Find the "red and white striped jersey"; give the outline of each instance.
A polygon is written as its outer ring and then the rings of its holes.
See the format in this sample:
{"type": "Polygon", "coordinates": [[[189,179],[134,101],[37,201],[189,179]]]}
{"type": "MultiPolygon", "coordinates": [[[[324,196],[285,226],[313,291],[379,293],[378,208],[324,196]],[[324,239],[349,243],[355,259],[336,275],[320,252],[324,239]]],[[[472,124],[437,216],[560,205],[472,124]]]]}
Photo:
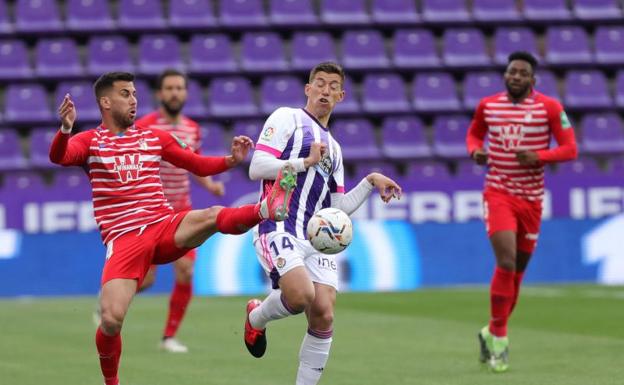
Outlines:
{"type": "Polygon", "coordinates": [[[544,191],[544,163],[570,160],[576,157],[576,144],[573,129],[560,103],[556,100],[534,91],[520,103],[513,103],[505,91],[482,99],[476,110],[467,135],[467,145],[470,155],[477,149],[483,148],[485,135],[487,134],[488,144],[488,169],[485,182],[486,188],[500,190],[533,201],[543,200],[544,191]],[[539,159],[539,164],[532,166],[521,166],[515,154],[521,151],[535,151],[539,159]],[[548,148],[553,134],[559,146],[552,149],[548,148]]]}
{"type": "Polygon", "coordinates": [[[72,136],[57,132],[50,149],[50,158],[52,162],[66,166],[81,166],[86,169],[91,183],[95,218],[105,244],[124,233],[162,220],[174,211],[165,199],[160,174],[161,160],[166,160],[177,166],[202,176],[213,175],[229,169],[224,157],[206,157],[197,155],[188,149],[187,145],[167,132],[155,129],[138,129],[134,126],[129,128],[121,135],[117,135],[102,126],[72,136]]]}
{"type": "MultiPolygon", "coordinates": [[[[174,166],[170,162],[162,161],[160,167],[160,175],[163,185],[165,197],[175,211],[191,209],[190,186],[189,174],[187,171],[174,166]]],[[[170,124],[162,115],[158,110],[143,117],[135,122],[136,127],[147,129],[158,129],[172,133],[186,144],[192,150],[199,155],[201,143],[199,124],[188,118],[183,116],[179,124],[170,124]]]]}

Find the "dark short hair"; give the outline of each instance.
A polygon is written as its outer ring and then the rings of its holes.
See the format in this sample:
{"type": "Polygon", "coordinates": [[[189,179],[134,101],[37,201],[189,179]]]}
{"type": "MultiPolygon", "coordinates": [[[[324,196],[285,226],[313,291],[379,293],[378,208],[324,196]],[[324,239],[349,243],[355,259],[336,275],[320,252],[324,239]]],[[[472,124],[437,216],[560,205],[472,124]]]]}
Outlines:
{"type": "Polygon", "coordinates": [[[156,84],[157,90],[161,90],[165,79],[168,77],[173,76],[179,76],[183,78],[184,78],[185,84],[186,87],[187,79],[186,74],[178,70],[173,68],[170,68],[165,70],[161,73],[157,79],[157,83],[156,84]]]}
{"type": "Polygon", "coordinates": [[[532,69],[532,70],[534,74],[537,68],[538,64],[538,63],[537,59],[530,53],[525,51],[515,51],[508,56],[508,66],[512,61],[517,60],[519,60],[524,61],[530,64],[532,69]]]}
{"type": "Polygon", "coordinates": [[[134,81],[135,77],[132,73],[124,72],[108,72],[100,76],[96,81],[93,86],[95,95],[97,100],[102,97],[104,93],[113,87],[115,81],[121,81],[130,82],[134,81]]]}
{"type": "Polygon", "coordinates": [[[341,83],[344,84],[345,75],[343,68],[339,64],[332,62],[322,62],[315,66],[311,71],[309,77],[309,83],[311,83],[317,73],[321,72],[337,74],[341,77],[341,83]]]}

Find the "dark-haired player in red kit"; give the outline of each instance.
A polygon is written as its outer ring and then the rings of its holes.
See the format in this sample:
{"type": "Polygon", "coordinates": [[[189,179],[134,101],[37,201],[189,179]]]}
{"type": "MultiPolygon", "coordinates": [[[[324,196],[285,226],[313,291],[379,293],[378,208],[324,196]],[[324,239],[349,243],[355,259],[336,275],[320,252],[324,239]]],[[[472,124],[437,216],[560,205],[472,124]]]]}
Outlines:
{"type": "Polygon", "coordinates": [[[560,103],[556,100],[534,90],[537,61],[531,54],[524,52],[515,52],[510,55],[504,76],[506,91],[481,99],[467,133],[467,149],[472,159],[478,164],[488,166],[485,182],[484,197],[484,217],[486,228],[496,259],[496,266],[490,288],[491,317],[489,324],[478,333],[480,345],[480,361],[488,366],[493,372],[505,372],[508,368],[508,350],[507,323],[517,301],[523,276],[538,238],[541,219],[544,190],[544,167],[546,163],[566,161],[576,159],[577,149],[574,131],[560,103]],[[559,145],[551,149],[549,145],[553,135],[559,145]],[[488,148],[484,149],[484,140],[487,133],[488,139],[488,148]]]}
{"type": "Polygon", "coordinates": [[[250,138],[242,136],[233,137],[231,155],[220,157],[208,157],[200,156],[189,150],[185,144],[169,133],[155,129],[137,129],[134,125],[137,108],[136,90],[133,84],[134,76],[123,71],[103,74],[94,84],[95,96],[102,115],[102,125],[70,137],[77,113],[70,96],[66,95],[59,108],[62,125],[53,140],[50,150],[51,162],[65,166],[83,166],[87,172],[91,183],[95,218],[107,249],[101,282],[101,323],[95,338],[105,385],[119,385],[118,370],[122,347],[120,331],[131,301],[152,263],[161,264],[172,262],[200,245],[216,232],[235,234],[244,233],[264,219],[284,220],[288,213],[288,205],[295,183],[294,169],[289,165],[282,168],[267,199],[258,204],[235,208],[213,207],[205,209],[177,212],[166,202],[159,173],[161,159],[202,177],[226,171],[244,160],[253,144],[250,138]]]}

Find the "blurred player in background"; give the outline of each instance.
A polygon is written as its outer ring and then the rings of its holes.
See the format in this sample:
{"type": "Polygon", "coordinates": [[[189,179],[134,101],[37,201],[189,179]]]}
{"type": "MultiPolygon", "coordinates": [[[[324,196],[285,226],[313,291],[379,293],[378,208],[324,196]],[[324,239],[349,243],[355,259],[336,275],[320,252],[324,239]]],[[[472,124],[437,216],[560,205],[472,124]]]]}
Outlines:
{"type": "Polygon", "coordinates": [[[134,124],[137,108],[136,90],[133,83],[134,75],[122,71],[103,74],[94,84],[96,99],[102,115],[102,123],[96,128],[70,136],[78,113],[69,95],[65,96],[59,108],[61,127],[54,138],[50,150],[50,161],[65,166],[81,166],[87,171],[91,183],[95,218],[107,251],[101,282],[101,323],[95,338],[105,385],[119,385],[118,370],[122,350],[121,329],[132,299],[151,265],[173,262],[204,242],[216,232],[235,234],[243,233],[264,219],[282,220],[287,216],[289,200],[294,184],[287,184],[292,177],[292,167],[284,167],[277,175],[278,182],[262,202],[237,208],[212,207],[207,209],[175,212],[165,199],[160,174],[161,159],[198,175],[213,175],[227,170],[243,161],[253,146],[252,140],[241,135],[233,138],[230,155],[222,157],[207,157],[198,155],[188,149],[187,145],[171,134],[157,129],[137,129],[134,124]]]}
{"type": "Polygon", "coordinates": [[[493,372],[505,372],[508,368],[508,350],[507,323],[517,301],[523,276],[538,239],[542,213],[542,203],[544,192],[544,164],[572,160],[578,155],[574,131],[560,103],[556,100],[534,90],[537,61],[531,54],[524,52],[514,52],[509,56],[504,78],[506,91],[481,99],[467,133],[467,149],[472,159],[478,164],[488,166],[485,182],[484,197],[484,217],[487,231],[496,259],[496,266],[490,288],[490,299],[491,315],[490,322],[478,334],[480,345],[480,361],[488,365],[493,372]],[[549,145],[553,135],[559,145],[551,149],[549,145]],[[488,135],[488,148],[484,149],[484,138],[488,135]]]}
{"type": "MultiPolygon", "coordinates": [[[[182,110],[187,98],[187,79],[184,74],[174,69],[163,71],[157,82],[157,98],[160,104],[160,108],[136,121],[136,127],[150,129],[158,129],[169,132],[174,135],[196,153],[200,154],[201,141],[199,124],[182,114],[182,110]]],[[[193,274],[196,252],[194,249],[174,262],[175,284],[170,298],[168,315],[160,346],[163,350],[175,353],[186,353],[189,349],[175,338],[176,333],[183,319],[192,296],[192,286],[193,274]]],[[[160,165],[160,174],[166,199],[176,212],[191,210],[190,185],[189,172],[164,161],[160,165]]],[[[193,175],[195,180],[207,190],[217,196],[224,196],[224,186],[222,182],[214,182],[210,176],[200,177],[193,175]]],[[[152,265],[138,292],[142,291],[154,284],[156,272],[156,265],[152,265]]]]}
{"type": "Polygon", "coordinates": [[[256,357],[262,357],[266,349],[266,326],[268,322],[305,312],[308,320],[308,328],[300,349],[298,370],[296,380],[296,385],[314,385],[318,383],[327,361],[332,341],[334,310],[338,281],[337,265],[333,255],[324,255],[315,250],[306,238],[306,228],[309,217],[322,208],[332,206],[351,214],[366,200],[373,190],[377,189],[386,203],[393,197],[400,197],[401,189],[394,181],[378,173],[370,174],[348,193],[344,193],[344,174],[341,148],[333,138],[327,126],[333,107],[344,98],[344,72],[336,63],[321,63],[312,70],[305,88],[307,99],[305,108],[280,108],[273,112],[265,123],[259,138],[249,171],[251,179],[262,180],[262,196],[268,194],[274,184],[273,176],[287,163],[292,165],[298,174],[287,220],[279,223],[271,220],[263,220],[254,236],[254,244],[259,261],[271,279],[273,290],[263,302],[253,299],[248,302],[244,341],[250,353],[256,357]]]}

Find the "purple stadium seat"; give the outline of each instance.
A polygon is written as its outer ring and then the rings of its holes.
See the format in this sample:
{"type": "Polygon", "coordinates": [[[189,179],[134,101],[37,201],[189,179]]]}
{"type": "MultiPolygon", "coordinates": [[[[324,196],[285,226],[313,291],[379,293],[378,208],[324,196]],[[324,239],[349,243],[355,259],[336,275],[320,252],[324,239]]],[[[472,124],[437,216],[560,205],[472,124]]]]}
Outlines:
{"type": "Polygon", "coordinates": [[[366,8],[366,4],[365,0],[321,0],[320,7],[320,17],[323,22],[331,25],[368,24],[370,21],[370,17],[366,8]]]}
{"type": "Polygon", "coordinates": [[[443,22],[450,22],[454,23],[461,22],[466,22],[471,19],[466,4],[466,0],[424,0],[421,2],[422,8],[422,16],[425,21],[438,23],[443,22]]]}
{"type": "MultiPolygon", "coordinates": [[[[249,137],[256,141],[261,133],[264,123],[264,121],[255,119],[250,119],[246,120],[238,120],[234,122],[232,130],[232,135],[235,136],[240,135],[244,135],[249,137]]],[[[229,148],[229,142],[228,145],[229,148]]]]}
{"type": "Polygon", "coordinates": [[[598,165],[593,159],[586,157],[580,157],[573,161],[558,163],[556,170],[556,175],[561,176],[567,176],[576,178],[599,174],[604,173],[600,169],[598,165]]]}
{"type": "Polygon", "coordinates": [[[483,184],[485,176],[487,172],[487,167],[477,164],[472,160],[465,159],[467,160],[461,160],[457,162],[457,167],[455,175],[456,179],[476,179],[483,184]]]}
{"type": "Polygon", "coordinates": [[[620,70],[617,74],[616,76],[615,83],[615,101],[617,106],[620,107],[624,107],[624,71],[620,70]]]}
{"type": "Polygon", "coordinates": [[[450,74],[441,72],[435,72],[431,73],[420,73],[414,78],[412,91],[413,93],[413,106],[415,110],[424,112],[435,111],[455,111],[460,109],[461,105],[458,96],[455,82],[450,74]]]}
{"type": "Polygon", "coordinates": [[[618,114],[612,112],[603,114],[588,114],[583,117],[581,122],[582,134],[582,138],[581,147],[585,153],[599,154],[608,153],[617,153],[621,154],[624,150],[624,127],[621,119],[618,114]]]}
{"type": "Polygon", "coordinates": [[[443,38],[444,42],[444,50],[442,56],[446,65],[451,66],[459,66],[490,65],[490,60],[486,48],[484,35],[479,29],[469,28],[459,29],[451,28],[445,30],[443,38]]]}
{"type": "Polygon", "coordinates": [[[371,14],[372,20],[379,24],[385,25],[390,24],[412,24],[420,21],[420,17],[416,8],[414,1],[408,0],[373,0],[371,4],[371,14]]]}
{"type": "Polygon", "coordinates": [[[123,30],[134,30],[145,31],[162,30],[168,26],[163,15],[163,11],[159,0],[119,0],[118,5],[118,26],[123,30]]]}
{"type": "Polygon", "coordinates": [[[622,4],[616,0],[573,0],[573,12],[578,19],[595,21],[602,20],[607,20],[622,19],[622,11],[618,4],[622,4]]]}
{"type": "Polygon", "coordinates": [[[71,169],[65,169],[55,172],[53,182],[48,188],[49,200],[72,201],[90,201],[92,197],[91,188],[87,174],[82,170],[73,168],[71,169]]]}
{"type": "Polygon", "coordinates": [[[46,123],[54,119],[54,115],[51,112],[44,87],[40,84],[26,83],[28,84],[12,84],[8,85],[5,91],[5,109],[4,118],[7,123],[46,123]]]}
{"type": "Polygon", "coordinates": [[[396,67],[405,68],[436,67],[440,65],[440,59],[436,50],[436,45],[434,37],[431,31],[426,29],[400,29],[395,32],[393,40],[393,62],[396,67]]]}
{"type": "Polygon", "coordinates": [[[404,191],[410,191],[434,188],[441,185],[447,186],[452,180],[451,175],[446,165],[442,163],[433,161],[419,161],[417,162],[413,162],[408,165],[407,171],[402,184],[404,191]]]}
{"type": "Polygon", "coordinates": [[[207,118],[208,112],[204,102],[203,92],[202,87],[197,80],[193,79],[188,79],[187,89],[187,93],[188,97],[183,110],[184,114],[194,119],[198,119],[207,118]]]}
{"type": "Polygon", "coordinates": [[[508,57],[512,52],[519,51],[524,51],[532,53],[535,57],[539,59],[536,36],[530,28],[522,27],[501,27],[496,30],[494,38],[494,61],[498,64],[506,65],[508,62],[508,57]]]}
{"type": "Polygon", "coordinates": [[[239,77],[225,77],[223,78],[215,78],[210,82],[209,91],[209,112],[211,116],[218,117],[236,117],[256,115],[259,112],[254,100],[251,82],[247,78],[239,77]]]}
{"type": "Polygon", "coordinates": [[[213,9],[211,0],[187,0],[183,1],[169,1],[169,26],[179,29],[195,29],[211,27],[215,27],[217,22],[213,9]]]}
{"type": "Polygon", "coordinates": [[[138,101],[138,107],[137,116],[142,116],[153,111],[157,106],[153,91],[145,80],[141,79],[135,79],[134,84],[138,101]]]}
{"type": "Polygon", "coordinates": [[[380,32],[376,30],[362,30],[360,31],[348,31],[343,35],[342,44],[343,54],[342,63],[347,69],[352,69],[385,68],[389,66],[389,60],[385,51],[383,38],[380,32]]]}
{"type": "Polygon", "coordinates": [[[515,0],[474,0],[472,11],[474,19],[480,21],[496,22],[513,21],[521,20],[521,17],[515,0]]]}
{"type": "Polygon", "coordinates": [[[261,111],[265,114],[270,114],[276,109],[283,106],[304,107],[306,103],[303,84],[299,78],[291,75],[285,75],[281,76],[268,76],[263,79],[260,88],[261,111]]]}
{"type": "Polygon", "coordinates": [[[26,168],[27,162],[22,153],[18,136],[15,130],[11,129],[0,129],[0,170],[9,170],[26,168]]]}
{"type": "Polygon", "coordinates": [[[35,70],[38,76],[48,78],[71,77],[79,76],[83,74],[83,69],[79,59],[78,48],[75,41],[70,38],[55,38],[53,39],[43,38],[37,41],[35,50],[36,62],[35,70]]]}
{"type": "Polygon", "coordinates": [[[238,68],[233,52],[232,45],[228,35],[222,34],[203,34],[201,35],[193,35],[190,42],[189,72],[195,74],[201,74],[224,73],[235,72],[238,68]]]}
{"type": "Polygon", "coordinates": [[[373,127],[370,121],[359,118],[357,119],[350,119],[336,120],[331,127],[332,134],[341,146],[343,157],[350,160],[375,159],[380,157],[381,153],[376,143],[373,127]]]}
{"type": "MultiPolygon", "coordinates": [[[[209,122],[211,123],[205,123],[201,125],[201,148],[200,150],[203,155],[210,156],[221,156],[227,153],[228,149],[225,144],[223,127],[217,123],[209,122]]],[[[253,141],[257,138],[251,137],[253,141]]]]}
{"type": "Polygon", "coordinates": [[[557,80],[555,76],[551,71],[545,70],[538,70],[536,76],[536,82],[535,89],[539,92],[543,94],[560,100],[561,98],[560,94],[558,90],[557,80]]]}
{"type": "Polygon", "coordinates": [[[547,49],[545,57],[547,62],[553,64],[567,64],[592,63],[592,55],[587,34],[582,27],[572,26],[562,26],[560,27],[549,27],[547,31],[546,42],[547,49]]]}
{"type": "MultiPolygon", "coordinates": [[[[4,181],[2,189],[4,192],[11,191],[9,202],[34,202],[41,201],[41,194],[46,194],[48,189],[41,176],[33,171],[20,171],[5,174],[4,181]]],[[[9,208],[14,205],[9,204],[9,208]]]]}
{"type": "Polygon", "coordinates": [[[46,33],[62,31],[64,27],[62,22],[56,0],[17,0],[14,10],[15,20],[15,30],[19,32],[27,32],[46,33]]]}
{"type": "Polygon", "coordinates": [[[383,155],[389,158],[399,159],[428,157],[432,154],[430,146],[426,138],[422,122],[419,118],[412,116],[406,116],[404,117],[389,117],[384,119],[382,126],[382,151],[383,155]]]}
{"type": "Polygon", "coordinates": [[[280,26],[293,26],[314,25],[318,24],[318,18],[311,3],[307,0],[270,0],[269,17],[272,24],[280,26]]]}
{"type": "Polygon", "coordinates": [[[369,74],[364,77],[362,88],[362,106],[365,111],[373,113],[390,113],[407,112],[411,110],[406,94],[405,84],[400,75],[393,73],[382,73],[378,74],[369,74]]]}
{"type": "Polygon", "coordinates": [[[342,115],[359,113],[361,110],[359,100],[359,96],[357,93],[356,89],[353,85],[353,81],[347,76],[345,76],[345,80],[343,86],[345,93],[345,97],[341,102],[336,104],[334,111],[335,115],[342,115]]]}
{"type": "Polygon", "coordinates": [[[53,139],[58,129],[59,128],[35,128],[31,130],[30,137],[30,165],[36,167],[47,168],[56,167],[49,159],[49,150],[53,139]]]}
{"type": "Polygon", "coordinates": [[[195,207],[208,207],[216,205],[229,206],[239,206],[245,204],[257,203],[259,197],[260,185],[260,181],[251,181],[248,176],[247,171],[240,167],[214,176],[213,179],[224,183],[226,194],[222,197],[216,197],[193,180],[191,183],[191,194],[193,203],[195,207]]]}
{"type": "Polygon", "coordinates": [[[465,108],[474,109],[482,98],[488,96],[504,91],[504,86],[501,74],[487,71],[489,72],[475,72],[467,73],[463,83],[464,85],[464,96],[463,100],[465,108]]]}
{"type": "Polygon", "coordinates": [[[0,42],[0,79],[7,80],[31,78],[33,72],[29,62],[27,45],[21,40],[5,40],[0,42]]]}
{"type": "Polygon", "coordinates": [[[12,24],[9,18],[9,14],[7,8],[5,0],[0,0],[0,34],[8,34],[12,33],[14,29],[12,24]]]}
{"type": "Polygon", "coordinates": [[[292,68],[296,70],[309,70],[319,63],[326,61],[337,61],[335,44],[333,39],[329,33],[325,32],[294,32],[291,42],[292,57],[291,62],[292,68]]]}
{"type": "Polygon", "coordinates": [[[564,103],[567,107],[574,108],[593,108],[612,107],[613,102],[608,90],[607,81],[603,72],[596,70],[589,70],[585,71],[573,70],[567,73],[565,79],[565,86],[566,94],[564,103]]]}
{"type": "Polygon", "coordinates": [[[243,35],[241,43],[241,67],[248,71],[267,71],[284,70],[288,68],[288,64],[285,58],[282,38],[277,33],[271,32],[248,32],[243,35]]]}
{"type": "Polygon", "coordinates": [[[267,25],[267,19],[264,13],[263,0],[239,0],[235,1],[229,0],[220,0],[219,4],[221,25],[227,27],[255,27],[267,25]]]}
{"type": "Polygon", "coordinates": [[[67,0],[65,3],[66,19],[66,25],[69,30],[76,31],[96,32],[107,31],[112,31],[115,27],[115,23],[111,15],[109,3],[104,1],[86,0],[67,0]]]}
{"type": "Polygon", "coordinates": [[[524,0],[524,15],[526,19],[540,21],[549,21],[568,20],[572,18],[571,12],[567,5],[565,0],[524,0]]]}
{"type": "Polygon", "coordinates": [[[624,27],[620,26],[601,26],[596,28],[594,34],[595,52],[596,62],[603,64],[624,64],[624,27]]]}
{"type": "Polygon", "coordinates": [[[180,44],[176,36],[172,35],[161,34],[159,35],[142,35],[139,40],[139,52],[138,56],[139,60],[138,67],[139,72],[149,75],[158,75],[164,70],[170,68],[175,68],[180,70],[184,70],[184,65],[180,53],[180,44]]]}
{"type": "Polygon", "coordinates": [[[609,161],[607,167],[608,172],[615,175],[622,175],[624,172],[624,157],[620,156],[614,156],[609,158],[609,161]]]}
{"type": "Polygon", "coordinates": [[[86,121],[92,122],[101,120],[101,116],[93,91],[92,82],[86,81],[75,81],[71,82],[59,82],[56,88],[54,102],[54,106],[60,106],[63,99],[66,94],[69,93],[76,107],[78,114],[78,118],[81,122],[86,121]]]}
{"type": "Polygon", "coordinates": [[[89,39],[87,51],[87,71],[89,75],[98,76],[105,72],[116,71],[121,71],[134,72],[135,67],[131,58],[130,49],[128,41],[125,36],[94,36],[89,39]]]}
{"type": "Polygon", "coordinates": [[[434,138],[433,145],[434,153],[439,156],[450,158],[460,158],[468,156],[465,143],[466,133],[470,124],[470,119],[463,115],[449,115],[447,116],[438,116],[434,119],[433,126],[433,134],[434,138]]]}
{"type": "Polygon", "coordinates": [[[396,181],[401,185],[401,177],[396,168],[392,163],[381,161],[370,161],[368,162],[363,162],[356,164],[353,177],[346,173],[345,174],[345,187],[347,192],[359,184],[360,181],[365,178],[371,173],[375,172],[380,173],[396,181]]]}

